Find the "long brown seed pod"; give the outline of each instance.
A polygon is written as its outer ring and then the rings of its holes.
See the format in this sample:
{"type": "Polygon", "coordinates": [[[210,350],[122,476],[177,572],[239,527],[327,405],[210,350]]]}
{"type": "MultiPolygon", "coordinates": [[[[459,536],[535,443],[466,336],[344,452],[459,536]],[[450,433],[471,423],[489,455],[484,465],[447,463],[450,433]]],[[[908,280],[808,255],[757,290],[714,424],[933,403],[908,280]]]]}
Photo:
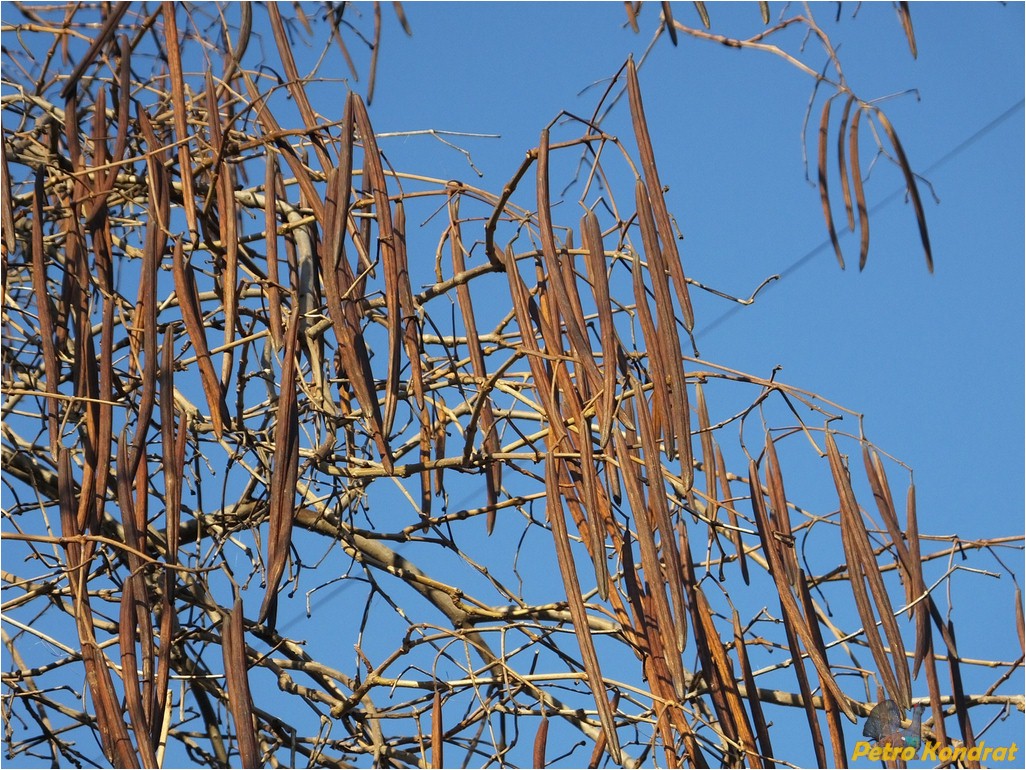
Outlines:
{"type": "MultiPolygon", "coordinates": [[[[116,33],[121,19],[129,9],[129,4],[116,4],[111,7],[98,34],[69,77],[61,91],[62,98],[67,99],[78,87],[79,82],[86,70],[95,63],[98,54],[106,44],[116,33]]],[[[69,11],[73,10],[69,6],[69,11]]]]}
{"type": "Polygon", "coordinates": [[[346,223],[349,219],[356,107],[356,95],[349,93],[343,111],[341,148],[339,166],[331,173],[326,203],[322,207],[326,214],[325,239],[324,284],[329,316],[334,327],[341,360],[358,403],[379,451],[383,467],[390,474],[393,469],[391,451],[383,425],[369,353],[362,330],[358,305],[362,290],[358,287],[345,256],[346,223]]]}
{"type": "Polygon", "coordinates": [[[442,712],[441,693],[439,688],[435,688],[432,701],[431,724],[431,768],[444,768],[444,734],[442,720],[442,712]]]}
{"type": "MultiPolygon", "coordinates": [[[[730,533],[741,569],[742,577],[746,585],[750,585],[750,579],[747,561],[746,551],[740,532],[738,515],[733,502],[726,506],[731,529],[730,533]]],[[[719,476],[720,492],[724,501],[733,501],[733,496],[730,485],[730,479],[718,444],[714,443],[717,471],[719,476]]]]}
{"type": "Polygon", "coordinates": [[[182,241],[176,238],[172,260],[172,267],[176,294],[186,330],[195,351],[202,385],[209,409],[215,435],[220,439],[225,429],[229,426],[230,418],[221,383],[214,370],[206,338],[192,266],[185,260],[182,241]]]}
{"type": "Polygon", "coordinates": [[[649,512],[643,489],[644,481],[641,475],[641,461],[629,447],[636,442],[636,436],[630,433],[631,443],[623,431],[618,430],[613,432],[617,460],[623,475],[627,499],[634,516],[641,558],[641,565],[649,588],[658,640],[652,640],[659,645],[668,667],[676,698],[682,698],[686,690],[686,682],[680,658],[678,627],[675,622],[664,590],[665,580],[649,512]]]}
{"type": "Polygon", "coordinates": [[[295,509],[295,494],[299,460],[299,431],[296,387],[297,373],[296,359],[300,321],[299,307],[293,309],[289,323],[283,360],[275,430],[275,443],[276,451],[271,472],[269,492],[269,522],[266,589],[258,619],[262,623],[266,621],[271,628],[275,627],[278,589],[288,560],[295,509]]]}
{"type": "Polygon", "coordinates": [[[593,292],[599,321],[602,356],[602,378],[601,405],[598,410],[599,446],[604,449],[608,443],[613,426],[613,417],[616,401],[617,370],[621,368],[623,351],[616,332],[614,319],[612,313],[602,234],[596,215],[590,209],[581,220],[582,239],[586,252],[586,269],[593,292]]]}
{"type": "Polygon", "coordinates": [[[878,107],[873,107],[874,112],[894,148],[898,163],[904,176],[907,188],[914,210],[929,272],[933,273],[933,259],[928,230],[924,212],[915,176],[899,138],[885,114],[878,107]]]}
{"type": "Polygon", "coordinates": [[[401,268],[398,263],[395,235],[385,173],[368,114],[362,99],[356,93],[351,94],[355,126],[362,139],[364,152],[364,162],[363,177],[373,197],[378,231],[378,239],[384,275],[384,288],[388,337],[387,367],[382,430],[387,437],[391,432],[398,402],[402,339],[402,313],[400,299],[399,276],[401,268]]]}
{"type": "Polygon", "coordinates": [[[269,147],[265,163],[264,201],[265,245],[267,264],[266,290],[268,307],[268,328],[275,351],[280,351],[284,344],[284,339],[281,297],[281,286],[279,276],[276,180],[279,174],[276,153],[269,147]]]}
{"type": "Polygon", "coordinates": [[[222,622],[222,654],[224,663],[229,707],[235,727],[242,767],[253,768],[261,767],[259,746],[253,720],[253,704],[248,677],[248,659],[244,635],[245,631],[241,596],[237,597],[232,610],[224,614],[222,622]]]}
{"type": "MultiPolygon", "coordinates": [[[[278,4],[271,3],[266,6],[274,38],[286,77],[286,87],[295,101],[304,125],[309,129],[316,127],[319,121],[311,104],[300,76],[284,26],[278,4]]],[[[312,131],[309,136],[322,167],[326,173],[332,166],[321,135],[312,131]]]]}
{"type": "MultiPolygon", "coordinates": [[[[177,4],[171,0],[166,0],[162,4],[162,12],[168,44],[166,48],[170,78],[174,125],[177,140],[178,166],[181,172],[183,196],[186,201],[195,201],[195,192],[192,168],[192,154],[188,144],[188,113],[186,103],[184,77],[176,16],[177,4]]],[[[198,236],[199,230],[197,224],[196,209],[188,204],[184,208],[189,233],[194,241],[198,236]]]]}
{"type": "Polygon", "coordinates": [[[759,480],[758,469],[753,458],[749,466],[749,484],[751,493],[752,507],[766,559],[769,563],[769,570],[777,588],[785,624],[796,632],[816,668],[822,687],[829,688],[841,710],[853,724],[857,721],[851,706],[832,673],[826,658],[819,650],[805,620],[802,615],[785,575],[785,569],[774,539],[759,480]]]}
{"type": "MultiPolygon", "coordinates": [[[[846,767],[849,755],[845,745],[844,735],[837,706],[830,692],[824,689],[823,696],[824,710],[826,717],[833,753],[834,764],[838,767],[846,767]]],[[[816,618],[816,612],[806,576],[803,571],[799,571],[796,587],[806,618],[816,618]]],[[[817,647],[824,655],[826,648],[818,623],[810,621],[810,629],[817,647]]]]}
{"type": "Polygon", "coordinates": [[[172,648],[171,639],[175,607],[174,596],[176,584],[176,573],[172,567],[178,563],[179,532],[183,480],[185,476],[185,456],[187,429],[178,424],[174,404],[174,366],[173,331],[170,326],[166,329],[161,349],[159,406],[165,487],[165,513],[167,528],[167,544],[165,559],[169,566],[163,570],[163,589],[160,593],[159,626],[160,645],[156,665],[156,679],[153,689],[153,704],[150,710],[150,742],[158,746],[168,692],[172,648]]]}
{"type": "MultiPolygon", "coordinates": [[[[922,558],[916,510],[915,485],[910,483],[906,497],[906,532],[909,554],[908,561],[910,569],[911,580],[916,589],[917,594],[926,592],[922,569],[922,558]]],[[[921,665],[925,660],[929,663],[928,682],[932,681],[929,675],[933,671],[933,679],[936,679],[934,662],[931,654],[932,646],[932,637],[930,625],[931,597],[918,603],[915,608],[916,634],[916,648],[913,661],[913,678],[917,677],[921,665]]],[[[935,693],[931,683],[931,698],[940,698],[939,690],[935,693]]],[[[939,709],[935,708],[935,713],[939,715],[939,709]]]]}
{"type": "MultiPolygon", "coordinates": [[[[709,15],[707,11],[705,3],[697,0],[694,4],[704,27],[708,30],[711,26],[709,15]]],[[[668,13],[669,2],[664,3],[665,8],[664,13],[668,13]]],[[[672,17],[670,17],[671,22],[672,24],[672,17]]]]}
{"type": "Polygon", "coordinates": [[[826,433],[826,444],[831,470],[840,499],[842,540],[849,569],[852,570],[851,583],[857,606],[866,634],[866,639],[890,697],[903,709],[911,708],[911,684],[899,630],[893,616],[889,598],[858,507],[847,470],[831,433],[826,433]],[[876,620],[869,601],[862,575],[867,580],[894,658],[892,667],[876,626],[876,620]]]}
{"type": "MultiPolygon", "coordinates": [[[[36,301],[46,379],[45,388],[46,393],[56,395],[60,374],[59,360],[56,353],[54,311],[50,298],[51,294],[48,287],[43,227],[43,208],[45,200],[45,170],[41,164],[36,172],[32,208],[31,252],[32,256],[32,283],[36,301]]],[[[47,417],[51,456],[57,459],[60,440],[57,399],[47,398],[47,417]]]]}
{"type": "Polygon", "coordinates": [[[14,209],[13,196],[9,194],[11,187],[7,146],[7,142],[1,142],[0,147],[0,188],[3,192],[0,198],[0,221],[2,232],[3,245],[7,253],[13,252],[16,247],[16,239],[14,219],[14,209]]]}
{"type": "Polygon", "coordinates": [[[671,419],[667,378],[658,375],[668,370],[662,359],[665,353],[665,347],[658,341],[658,332],[648,303],[640,257],[636,252],[631,255],[632,262],[631,269],[636,311],[647,349],[649,365],[649,374],[652,384],[652,411],[657,433],[662,434],[667,441],[667,454],[674,452],[671,446],[675,435],[672,429],[664,429],[667,421],[671,419]]]}
{"type": "Polygon", "coordinates": [[[859,223],[860,241],[860,247],[859,264],[860,270],[864,269],[868,255],[870,236],[870,229],[867,205],[861,171],[861,164],[859,156],[859,126],[862,114],[861,107],[854,114],[849,131],[849,150],[848,154],[851,164],[851,180],[854,191],[859,223]]]}
{"type": "Polygon", "coordinates": [[[853,230],[855,225],[848,169],[846,161],[845,141],[847,134],[848,122],[851,108],[855,101],[854,95],[849,95],[845,102],[838,131],[837,148],[838,171],[841,181],[843,199],[849,230],[853,230]]]}
{"type": "Polygon", "coordinates": [[[900,21],[907,38],[910,50],[913,58],[917,58],[917,46],[911,18],[910,3],[902,1],[897,3],[897,8],[900,21]]]}
{"type": "Polygon", "coordinates": [[[796,587],[799,569],[794,536],[792,529],[783,478],[774,443],[768,429],[765,440],[766,464],[766,480],[772,506],[770,520],[774,530],[773,535],[779,545],[779,550],[789,583],[796,587]]]}
{"type": "Polygon", "coordinates": [[[685,494],[693,485],[693,456],[690,439],[690,408],[682,362],[681,348],[668,282],[668,273],[663,254],[658,242],[648,194],[641,180],[637,180],[635,188],[638,218],[645,246],[659,326],[652,344],[660,346],[662,350],[660,358],[665,369],[653,371],[653,375],[660,380],[670,414],[666,417],[670,422],[666,425],[667,455],[671,460],[679,455],[681,467],[681,480],[685,494]]]}
{"type": "Polygon", "coordinates": [[[533,759],[532,766],[541,770],[546,767],[545,753],[546,751],[549,722],[547,716],[543,714],[537,730],[533,747],[533,759]]]}
{"type": "Polygon", "coordinates": [[[834,249],[839,265],[843,269],[845,265],[830,205],[827,170],[828,133],[830,110],[833,97],[829,97],[825,102],[821,116],[818,133],[818,172],[817,177],[823,213],[830,239],[834,249]]]}
{"type": "Polygon", "coordinates": [[[570,302],[569,294],[564,282],[556,247],[551,215],[551,203],[549,191],[549,129],[542,129],[538,153],[536,185],[538,208],[538,223],[543,255],[546,264],[548,284],[555,294],[556,306],[563,318],[567,337],[573,351],[589,351],[588,355],[577,359],[577,364],[588,371],[594,382],[598,382],[600,378],[597,368],[590,354],[591,348],[583,328],[578,323],[572,313],[562,311],[563,307],[569,310],[570,302]]]}
{"type": "Polygon", "coordinates": [[[776,765],[771,759],[762,759],[774,756],[771,740],[761,701],[758,695],[758,689],[748,655],[738,612],[735,608],[732,613],[732,620],[734,635],[734,650],[739,662],[747,698],[752,715],[756,736],[759,742],[760,754],[756,755],[750,755],[749,759],[752,767],[761,767],[772,768],[776,765]]]}
{"type": "Polygon", "coordinates": [[[668,210],[656,167],[654,151],[647,125],[636,68],[633,59],[629,59],[627,67],[628,90],[633,126],[640,154],[645,183],[653,209],[658,232],[665,258],[666,267],[672,279],[681,310],[684,328],[690,334],[694,327],[694,315],[681,260],[674,237],[668,210]]]}
{"type": "Polygon", "coordinates": [[[429,413],[424,381],[424,355],[417,309],[410,284],[406,240],[406,220],[404,203],[400,200],[396,203],[394,228],[396,256],[398,271],[397,280],[401,314],[403,341],[410,369],[410,381],[420,423],[419,438],[422,468],[421,473],[421,514],[428,517],[431,512],[431,472],[428,466],[431,458],[432,438],[431,418],[429,413]]]}
{"type": "MultiPolygon", "coordinates": [[[[467,341],[467,348],[474,377],[482,388],[488,380],[488,373],[477,328],[476,318],[470,290],[466,283],[461,283],[456,286],[457,302],[461,310],[467,341]]],[[[481,446],[486,456],[491,456],[500,449],[498,433],[490,395],[481,389],[478,398],[482,400],[478,423],[482,437],[481,446]]],[[[450,243],[454,274],[462,274],[466,268],[463,251],[464,247],[459,216],[459,206],[457,196],[451,194],[447,203],[450,222],[448,235],[450,243]]],[[[490,461],[486,473],[486,487],[489,509],[486,515],[486,529],[488,534],[492,533],[495,523],[496,513],[494,509],[502,483],[502,463],[490,461]]],[[[474,441],[474,431],[467,429],[464,456],[469,456],[474,441]]]]}
{"type": "Polygon", "coordinates": [[[139,752],[141,761],[140,766],[147,768],[157,768],[158,764],[151,740],[151,736],[139,679],[135,674],[139,667],[137,662],[136,647],[139,635],[136,620],[137,609],[147,607],[144,597],[137,596],[138,592],[145,593],[142,574],[134,573],[126,579],[120,600],[119,637],[126,709],[139,752]]]}
{"type": "Polygon", "coordinates": [[[673,629],[678,653],[683,652],[687,637],[685,590],[682,582],[685,578],[684,570],[668,508],[657,436],[654,431],[649,411],[639,388],[636,392],[635,403],[649,489],[649,505],[645,513],[652,515],[652,529],[659,534],[659,549],[663,566],[662,581],[668,589],[674,614],[673,629]]]}
{"type": "Polygon", "coordinates": [[[559,448],[551,432],[547,439],[547,456],[545,461],[547,516],[554,538],[559,568],[562,577],[575,632],[581,651],[581,656],[587,678],[594,697],[599,718],[607,743],[607,748],[614,763],[621,764],[622,756],[612,710],[606,698],[606,689],[590,628],[577,574],[562,505],[556,463],[560,461],[553,455],[559,448]]]}

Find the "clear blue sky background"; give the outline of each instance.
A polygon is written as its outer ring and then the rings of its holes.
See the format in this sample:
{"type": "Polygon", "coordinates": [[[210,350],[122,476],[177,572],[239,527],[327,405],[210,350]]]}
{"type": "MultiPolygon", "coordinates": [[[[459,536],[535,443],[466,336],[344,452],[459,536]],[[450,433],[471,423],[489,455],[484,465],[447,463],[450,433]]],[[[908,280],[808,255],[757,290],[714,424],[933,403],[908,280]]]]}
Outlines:
{"type": "MultiPolygon", "coordinates": [[[[867,269],[857,271],[857,237],[842,237],[849,269],[840,271],[827,240],[818,194],[802,167],[802,123],[813,85],[810,78],[776,57],[682,37],[677,49],[661,38],[639,72],[647,115],[668,204],[684,235],[682,254],[687,275],[727,293],[745,297],[770,274],[784,275],[746,309],[695,291],[697,342],[704,359],[763,377],[782,366],[777,377],[864,414],[867,437],[915,470],[921,532],[972,539],[1023,534],[1024,96],[1023,3],[912,4],[919,57],[913,60],[891,3],[848,4],[835,24],[836,4],[815,5],[812,12],[837,46],[849,85],[866,100],[917,89],[881,104],[902,139],[914,169],[924,174],[941,203],[922,185],[936,269],[929,275],[900,174],[888,163],[877,164],[866,188],[870,205],[889,200],[872,214],[872,244],[867,269]]],[[[471,151],[485,178],[479,180],[462,155],[427,137],[382,138],[379,145],[395,167],[499,190],[561,109],[589,116],[606,81],[632,53],[640,59],[655,29],[658,3],[645,3],[639,35],[626,28],[622,2],[600,3],[406,3],[413,38],[405,37],[388,6],[371,120],[377,133],[431,129],[501,134],[501,139],[452,139],[471,151]]],[[[963,657],[1012,661],[1021,655],[1012,620],[1014,587],[1009,579],[962,573],[950,594],[963,657]]],[[[714,32],[743,37],[763,29],[756,3],[708,4],[714,32]]],[[[311,622],[298,605],[307,584],[280,614],[282,631],[317,646],[339,644],[316,611],[311,622]]],[[[1024,741],[1022,714],[1015,712],[985,735],[990,746],[1024,741]]],[[[603,125],[635,151],[625,99],[603,125]]],[[[330,120],[341,116],[344,88],[336,84],[314,106],[330,120]]],[[[479,484],[452,482],[453,509],[482,494],[479,484]]],[[[269,60],[276,59],[265,12],[257,8],[253,20],[269,60]]],[[[836,509],[836,495],[822,467],[813,482],[820,487],[822,510],[836,509]]],[[[979,693],[997,674],[969,668],[966,690],[979,693]]],[[[674,12],[686,25],[701,25],[691,3],[674,3],[674,12]]],[[[1003,551],[1001,556],[1021,581],[1022,551],[1003,551]]],[[[564,223],[577,222],[576,188],[566,195],[564,223]]],[[[1018,671],[1002,691],[1023,693],[1023,678],[1018,671]]],[[[900,507],[907,477],[891,476],[900,507]]],[[[970,565],[1001,571],[985,555],[970,565]]],[[[813,160],[817,106],[808,132],[813,160]]],[[[317,594],[314,607],[346,592],[317,594]]],[[[313,58],[298,58],[301,74],[314,66],[313,58]]],[[[438,243],[435,226],[426,245],[430,255],[438,243]]],[[[927,694],[921,675],[913,695],[927,694]]],[[[850,746],[861,728],[847,727],[850,746]]],[[[750,597],[759,606],[774,602],[768,597],[750,597]]],[[[821,67],[819,52],[805,59],[821,67]]],[[[836,195],[835,218],[844,218],[836,195]]],[[[783,6],[770,4],[774,20],[783,6]]]]}

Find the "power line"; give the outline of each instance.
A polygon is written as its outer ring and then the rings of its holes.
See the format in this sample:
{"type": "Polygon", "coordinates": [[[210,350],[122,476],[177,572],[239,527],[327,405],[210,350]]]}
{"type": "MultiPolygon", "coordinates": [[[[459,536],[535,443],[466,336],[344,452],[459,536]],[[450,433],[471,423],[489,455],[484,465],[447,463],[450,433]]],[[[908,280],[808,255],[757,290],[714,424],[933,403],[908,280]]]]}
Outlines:
{"type": "MultiPolygon", "coordinates": [[[[1015,113],[1023,108],[1026,98],[1020,100],[987,123],[924,169],[923,175],[930,174],[963,152],[1008,119],[1015,113]]],[[[768,291],[812,260],[817,255],[831,246],[831,240],[827,238],[795,261],[781,272],[777,281],[764,287],[763,292],[768,291]]],[[[735,305],[695,333],[695,337],[699,338],[724,323],[742,310],[742,305],[735,305]]],[[[868,209],[868,214],[873,214],[905,194],[907,188],[900,186],[868,209]]]]}

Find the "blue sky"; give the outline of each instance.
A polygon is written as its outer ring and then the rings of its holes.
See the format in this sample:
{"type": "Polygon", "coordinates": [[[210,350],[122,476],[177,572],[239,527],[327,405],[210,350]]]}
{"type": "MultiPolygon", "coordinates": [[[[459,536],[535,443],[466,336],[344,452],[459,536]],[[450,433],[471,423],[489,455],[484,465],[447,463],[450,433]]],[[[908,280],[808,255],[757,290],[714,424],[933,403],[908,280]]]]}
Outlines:
{"type": "MultiPolygon", "coordinates": [[[[911,205],[904,201],[902,176],[890,163],[878,162],[866,186],[872,212],[872,243],[866,270],[857,270],[857,237],[842,236],[849,269],[841,272],[828,243],[816,187],[807,180],[802,157],[802,124],[813,81],[777,57],[682,37],[676,49],[661,38],[639,71],[648,120],[669,207],[685,237],[680,247],[686,275],[726,293],[747,296],[770,275],[783,275],[746,308],[694,290],[697,342],[703,359],[734,369],[789,382],[864,415],[865,433],[877,446],[914,469],[921,532],[941,538],[930,546],[939,550],[958,538],[971,539],[1023,535],[1023,270],[1024,4],[970,3],[912,4],[919,58],[913,59],[890,3],[845,4],[836,23],[836,5],[814,5],[813,12],[838,49],[847,81],[863,100],[897,95],[880,103],[901,137],[914,170],[922,172],[940,201],[921,183],[936,270],[928,274],[911,205]]],[[[626,28],[622,3],[406,3],[413,37],[405,37],[388,6],[383,10],[384,38],[370,118],[378,134],[429,129],[501,135],[494,138],[447,137],[471,152],[481,179],[461,154],[426,136],[381,137],[379,145],[394,167],[498,191],[561,109],[589,117],[609,78],[631,53],[640,60],[655,28],[658,4],[646,3],[638,35],[626,28]]],[[[949,589],[963,657],[1012,661],[1022,654],[1011,622],[1014,587],[1009,577],[960,572],[949,589]]],[[[324,578],[310,578],[279,615],[283,632],[307,639],[312,653],[340,647],[356,622],[330,611],[349,594],[344,582],[314,596],[314,620],[307,620],[302,595],[324,578]]],[[[714,31],[741,38],[763,29],[756,3],[708,4],[714,31]]],[[[838,503],[824,465],[806,460],[811,474],[801,499],[813,509],[828,511],[838,503]]],[[[555,573],[520,565],[513,573],[540,597],[560,585],[555,573]]],[[[1023,739],[1023,714],[1015,712],[985,735],[990,746],[1023,739]]],[[[450,476],[451,509],[472,505],[484,495],[477,478],[461,482],[450,476]]],[[[636,152],[625,98],[602,126],[636,152]]],[[[341,116],[344,85],[318,86],[317,109],[330,120],[341,116]]],[[[411,218],[411,244],[420,237],[428,255],[436,249],[438,224],[411,218]]],[[[726,414],[747,396],[708,389],[713,413],[726,414]]],[[[969,666],[966,689],[977,693],[997,677],[995,672],[969,666]]],[[[255,28],[267,57],[275,59],[273,38],[259,9],[255,28]]],[[[577,225],[577,187],[565,196],[563,223],[577,225]]],[[[676,17],[692,27],[701,24],[691,3],[674,3],[676,17]]],[[[1003,550],[1000,558],[1022,579],[1022,550],[1003,550]]],[[[776,602],[774,596],[737,596],[737,604],[755,608],[776,602]]],[[[988,554],[973,556],[969,567],[1004,572],[988,554]]],[[[780,743],[807,741],[800,726],[784,728],[780,743]]],[[[356,45],[361,82],[353,85],[364,93],[368,61],[356,45]]],[[[820,98],[807,131],[812,164],[820,98]]],[[[909,476],[889,471],[897,496],[902,497],[909,476]]],[[[1023,693],[1021,669],[1001,691],[1023,693]]],[[[371,514],[387,527],[399,513],[388,509],[371,514]]],[[[819,68],[823,60],[810,41],[806,59],[819,68]]],[[[569,767],[588,761],[585,749],[565,760],[569,767]]],[[[580,129],[556,124],[552,134],[574,135],[580,129]]],[[[935,579],[954,563],[930,564],[935,579]]],[[[310,71],[315,60],[299,57],[300,72],[310,71]]],[[[913,687],[916,697],[927,693],[921,676],[913,687]]],[[[320,75],[346,77],[341,65],[320,75]]],[[[849,745],[861,730],[847,726],[849,745]]],[[[780,687],[795,687],[788,672],[780,687]]],[[[484,315],[508,310],[499,303],[484,315]]],[[[842,218],[835,187],[835,217],[842,218]]],[[[771,5],[774,20],[784,6],[771,5]]],[[[241,572],[249,558],[238,554],[241,572]]]]}

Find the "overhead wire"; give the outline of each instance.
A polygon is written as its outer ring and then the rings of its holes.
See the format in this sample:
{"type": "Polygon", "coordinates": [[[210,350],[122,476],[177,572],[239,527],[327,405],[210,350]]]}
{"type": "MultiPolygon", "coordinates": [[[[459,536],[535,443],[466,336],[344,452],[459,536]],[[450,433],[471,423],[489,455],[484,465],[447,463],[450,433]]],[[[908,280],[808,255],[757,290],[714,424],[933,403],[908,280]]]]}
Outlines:
{"type": "MultiPolygon", "coordinates": [[[[1015,113],[1023,108],[1026,99],[1022,98],[930,164],[920,174],[926,176],[941,167],[979,141],[987,134],[1009,119],[1015,113]]],[[[782,280],[796,272],[807,264],[816,256],[832,245],[831,239],[826,238],[793,262],[778,274],[776,281],[765,286],[760,293],[765,293],[780,284],[782,280]]],[[[743,309],[743,305],[734,305],[708,324],[704,324],[701,329],[696,329],[695,334],[696,339],[701,338],[734,316],[743,309]]],[[[868,213],[873,214],[904,195],[906,191],[906,186],[900,186],[869,208],[868,213]]],[[[851,233],[845,233],[843,237],[847,237],[851,233]]]]}

